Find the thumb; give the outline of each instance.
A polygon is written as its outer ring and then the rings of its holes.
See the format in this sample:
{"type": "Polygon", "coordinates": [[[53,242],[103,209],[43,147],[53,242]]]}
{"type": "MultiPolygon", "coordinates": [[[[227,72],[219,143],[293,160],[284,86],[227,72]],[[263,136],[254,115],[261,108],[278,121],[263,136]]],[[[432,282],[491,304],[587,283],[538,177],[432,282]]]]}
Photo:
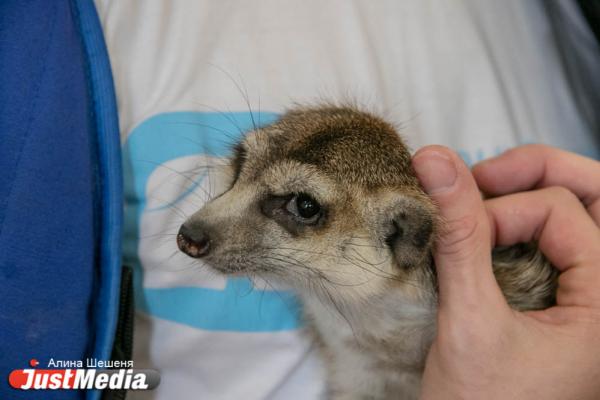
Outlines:
{"type": "Polygon", "coordinates": [[[457,154],[442,146],[428,146],[419,150],[413,158],[413,166],[423,187],[439,208],[441,219],[441,227],[434,250],[434,257],[438,278],[440,311],[463,315],[467,311],[481,310],[487,301],[491,305],[499,301],[504,302],[502,295],[493,275],[491,260],[491,238],[489,221],[481,196],[471,172],[457,154]]]}

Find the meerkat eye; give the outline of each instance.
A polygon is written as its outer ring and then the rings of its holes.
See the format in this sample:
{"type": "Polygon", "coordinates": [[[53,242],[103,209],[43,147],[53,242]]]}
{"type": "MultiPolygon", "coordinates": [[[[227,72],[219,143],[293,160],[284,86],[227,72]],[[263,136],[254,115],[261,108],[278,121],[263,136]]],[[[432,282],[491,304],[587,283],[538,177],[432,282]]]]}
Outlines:
{"type": "Polygon", "coordinates": [[[302,220],[302,222],[310,224],[312,223],[316,223],[320,215],[321,208],[317,201],[305,194],[301,193],[293,196],[286,205],[286,210],[302,220]]]}
{"type": "Polygon", "coordinates": [[[300,216],[304,218],[310,218],[316,214],[320,211],[320,207],[316,201],[305,195],[300,195],[296,197],[296,206],[298,210],[300,216]]]}

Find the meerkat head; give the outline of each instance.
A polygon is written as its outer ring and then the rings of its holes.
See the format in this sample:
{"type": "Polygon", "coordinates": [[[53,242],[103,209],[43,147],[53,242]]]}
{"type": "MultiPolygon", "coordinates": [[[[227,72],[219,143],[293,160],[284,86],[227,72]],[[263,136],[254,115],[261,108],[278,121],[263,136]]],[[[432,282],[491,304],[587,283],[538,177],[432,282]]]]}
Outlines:
{"type": "Polygon", "coordinates": [[[288,112],[272,125],[252,131],[236,146],[231,162],[233,177],[229,189],[209,202],[182,225],[177,238],[178,247],[191,257],[200,258],[213,268],[225,274],[256,275],[284,282],[304,293],[335,290],[337,296],[350,300],[376,294],[390,285],[405,285],[407,291],[414,290],[422,280],[430,278],[430,249],[436,224],[434,206],[421,189],[411,167],[411,155],[393,127],[379,118],[350,107],[323,106],[312,108],[299,108],[288,112]]]}

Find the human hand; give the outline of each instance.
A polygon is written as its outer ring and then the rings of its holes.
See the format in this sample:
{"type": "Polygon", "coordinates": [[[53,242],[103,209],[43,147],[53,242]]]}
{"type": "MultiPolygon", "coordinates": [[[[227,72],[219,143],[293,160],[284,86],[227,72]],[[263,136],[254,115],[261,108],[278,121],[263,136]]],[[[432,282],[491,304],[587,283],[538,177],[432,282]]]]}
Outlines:
{"type": "Polygon", "coordinates": [[[517,148],[475,167],[472,174],[456,154],[442,146],[430,146],[420,150],[413,158],[413,164],[422,185],[439,206],[445,227],[437,243],[434,255],[439,283],[438,332],[428,356],[422,383],[422,399],[599,399],[600,393],[600,163],[569,153],[543,146],[533,145],[517,148]],[[557,305],[547,310],[521,313],[509,308],[494,278],[491,262],[492,245],[506,245],[537,240],[542,253],[560,270],[557,305]],[[482,202],[475,178],[484,192],[500,197],[482,202]]]}

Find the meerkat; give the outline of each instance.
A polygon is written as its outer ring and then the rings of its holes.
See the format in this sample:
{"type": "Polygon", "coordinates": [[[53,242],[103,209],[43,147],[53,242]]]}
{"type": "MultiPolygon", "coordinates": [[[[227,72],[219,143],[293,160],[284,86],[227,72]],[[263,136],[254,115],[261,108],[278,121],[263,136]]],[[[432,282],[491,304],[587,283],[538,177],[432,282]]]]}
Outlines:
{"type": "MultiPolygon", "coordinates": [[[[272,125],[250,131],[235,147],[231,159],[232,180],[227,190],[209,202],[182,225],[177,236],[178,247],[191,257],[200,258],[214,269],[226,275],[260,276],[286,284],[295,289],[303,306],[307,324],[314,331],[327,371],[328,399],[414,399],[418,397],[426,356],[436,331],[437,284],[431,249],[441,224],[435,205],[422,189],[411,166],[411,154],[395,128],[381,118],[353,107],[323,105],[291,109],[272,125]]],[[[522,244],[493,250],[494,273],[508,303],[516,310],[533,310],[547,308],[555,303],[557,272],[533,244],[522,244]]]]}

